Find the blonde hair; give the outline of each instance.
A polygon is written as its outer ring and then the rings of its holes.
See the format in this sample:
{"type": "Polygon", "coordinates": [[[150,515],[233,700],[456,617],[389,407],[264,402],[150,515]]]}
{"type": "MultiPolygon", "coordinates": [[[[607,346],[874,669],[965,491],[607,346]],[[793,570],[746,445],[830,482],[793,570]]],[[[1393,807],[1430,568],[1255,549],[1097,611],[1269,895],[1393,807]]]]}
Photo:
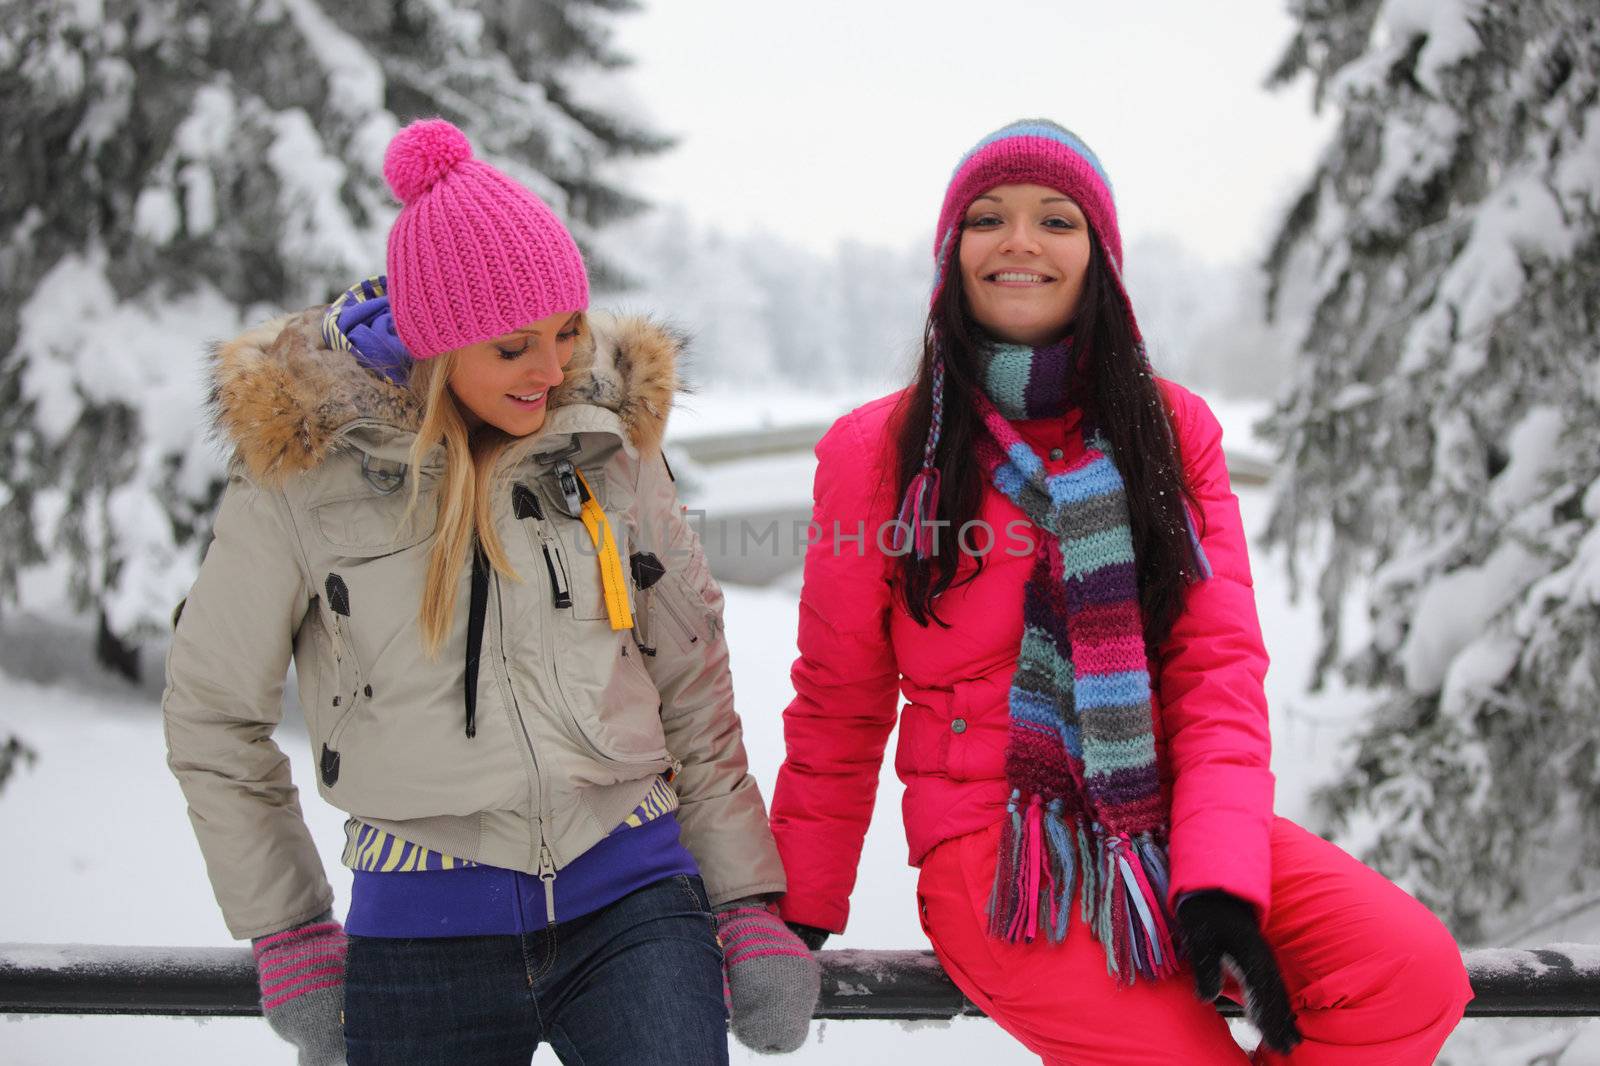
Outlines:
{"type": "MultiPolygon", "coordinates": [[[[510,563],[491,516],[496,483],[504,476],[499,465],[517,439],[489,425],[471,434],[459,404],[448,385],[458,357],[452,352],[413,363],[409,386],[422,403],[423,415],[410,455],[411,470],[418,471],[427,452],[442,441],[445,448],[444,472],[438,486],[438,504],[434,543],[429,557],[418,616],[424,652],[435,658],[452,630],[460,577],[469,560],[476,538],[493,568],[513,580],[521,580],[510,563]]],[[[418,505],[421,477],[412,477],[408,514],[418,505]]]]}

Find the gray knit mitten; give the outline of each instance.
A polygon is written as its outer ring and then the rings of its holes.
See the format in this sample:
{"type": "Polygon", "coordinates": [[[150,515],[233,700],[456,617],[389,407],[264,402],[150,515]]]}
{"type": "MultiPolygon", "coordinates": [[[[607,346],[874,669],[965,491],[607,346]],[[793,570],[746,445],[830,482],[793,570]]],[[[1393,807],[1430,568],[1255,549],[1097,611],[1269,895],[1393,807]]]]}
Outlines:
{"type": "Polygon", "coordinates": [[[252,941],[264,1014],[275,1032],[298,1049],[298,1066],[344,1066],[346,1058],[342,1016],[343,1009],[346,938],[341,925],[327,911],[310,922],[252,941]]]}
{"type": "Polygon", "coordinates": [[[715,917],[724,954],[733,1032],[741,1044],[760,1053],[785,1053],[795,1051],[803,1045],[820,996],[821,967],[808,949],[765,903],[748,897],[719,906],[715,917]]]}

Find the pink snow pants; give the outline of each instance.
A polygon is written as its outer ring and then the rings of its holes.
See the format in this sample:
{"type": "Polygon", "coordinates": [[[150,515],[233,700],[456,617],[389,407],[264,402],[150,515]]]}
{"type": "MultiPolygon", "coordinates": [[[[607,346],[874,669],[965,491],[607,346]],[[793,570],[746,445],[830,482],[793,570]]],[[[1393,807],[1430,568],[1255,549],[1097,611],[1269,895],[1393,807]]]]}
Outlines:
{"type": "Polygon", "coordinates": [[[985,911],[992,884],[1000,826],[946,841],[926,856],[917,889],[922,923],[947,973],[970,999],[1050,1066],[1421,1066],[1431,1063],[1473,996],[1458,948],[1441,922],[1418,901],[1341,850],[1280,817],[1272,826],[1272,902],[1264,933],[1280,964],[1304,1042],[1287,1057],[1260,1048],[1253,1057],[1238,1047],[1217,1010],[1196,998],[1192,973],[1186,968],[1169,980],[1123,987],[1107,975],[1104,952],[1075,915],[1064,944],[1006,944],[985,935],[985,911]]]}

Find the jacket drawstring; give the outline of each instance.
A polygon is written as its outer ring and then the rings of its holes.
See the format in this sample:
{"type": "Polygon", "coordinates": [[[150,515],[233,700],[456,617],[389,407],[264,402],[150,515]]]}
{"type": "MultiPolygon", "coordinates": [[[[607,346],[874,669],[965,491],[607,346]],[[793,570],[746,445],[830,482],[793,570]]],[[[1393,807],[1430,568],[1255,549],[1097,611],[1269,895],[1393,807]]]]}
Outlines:
{"type": "Polygon", "coordinates": [[[465,670],[465,735],[469,738],[476,737],[476,708],[480,657],[487,604],[489,570],[488,561],[480,543],[474,537],[472,553],[472,570],[465,670]]]}

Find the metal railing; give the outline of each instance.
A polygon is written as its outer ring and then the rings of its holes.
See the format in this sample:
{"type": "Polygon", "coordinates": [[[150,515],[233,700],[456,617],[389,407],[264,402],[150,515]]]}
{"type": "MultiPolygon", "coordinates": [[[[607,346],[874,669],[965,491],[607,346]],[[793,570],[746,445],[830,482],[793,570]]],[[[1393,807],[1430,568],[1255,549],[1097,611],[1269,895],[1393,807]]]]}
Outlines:
{"type": "MultiPolygon", "coordinates": [[[[247,948],[155,948],[94,945],[0,944],[0,1014],[244,1016],[260,1013],[254,964],[247,948]]],[[[819,953],[823,971],[823,995],[816,1015],[819,1019],[931,1020],[983,1015],[950,981],[930,951],[826,950],[819,953]]],[[[1467,1008],[1468,1017],[1555,1017],[1600,1016],[1600,945],[1561,944],[1543,948],[1474,950],[1463,954],[1477,997],[1467,1008]]],[[[1238,1007],[1223,1001],[1223,1014],[1238,1014],[1238,1007]]]]}

